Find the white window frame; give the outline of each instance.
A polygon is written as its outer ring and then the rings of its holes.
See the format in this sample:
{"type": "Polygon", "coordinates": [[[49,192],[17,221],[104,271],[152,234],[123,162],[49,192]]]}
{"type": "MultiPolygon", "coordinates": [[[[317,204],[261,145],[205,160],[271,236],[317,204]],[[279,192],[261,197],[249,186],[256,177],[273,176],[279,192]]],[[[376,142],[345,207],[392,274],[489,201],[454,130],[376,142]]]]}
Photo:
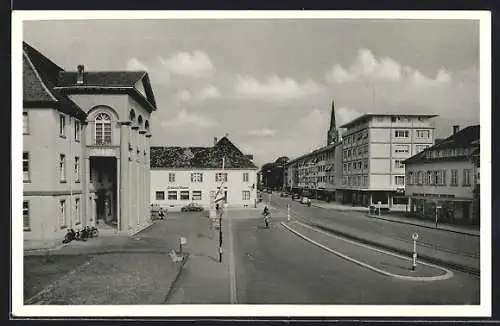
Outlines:
{"type": "Polygon", "coordinates": [[[66,155],[64,154],[60,154],[59,166],[60,182],[66,182],[66,155]]]}
{"type": "Polygon", "coordinates": [[[202,191],[200,190],[193,190],[191,196],[192,200],[195,201],[201,201],[202,199],[202,191]]]}
{"type": "Polygon", "coordinates": [[[30,176],[31,178],[30,167],[30,152],[26,152],[23,152],[23,182],[30,183],[28,182],[31,182],[30,176]],[[26,172],[25,170],[25,162],[27,167],[26,172]],[[25,157],[26,154],[26,159],[25,157]]]}
{"type": "Polygon", "coordinates": [[[59,133],[60,137],[66,137],[66,116],[64,114],[60,114],[59,117],[59,126],[60,128],[59,133]]]}
{"type": "Polygon", "coordinates": [[[105,112],[101,112],[96,115],[94,120],[95,124],[94,125],[94,130],[95,144],[100,145],[111,145],[113,137],[112,136],[112,119],[111,115],[105,112]],[[109,141],[106,137],[107,132],[106,127],[110,126],[109,127],[109,141]],[[98,130],[98,126],[102,126],[100,132],[98,130]]]}
{"type": "Polygon", "coordinates": [[[28,232],[31,231],[31,223],[30,208],[30,204],[28,200],[24,200],[23,203],[23,230],[28,232]]]}
{"type": "Polygon", "coordinates": [[[471,186],[471,180],[472,170],[470,169],[464,169],[463,172],[463,185],[464,187],[469,186],[471,186]]]}
{"type": "Polygon", "coordinates": [[[80,205],[80,198],[75,198],[75,210],[76,222],[80,222],[81,224],[81,220],[80,205]]]}
{"type": "Polygon", "coordinates": [[[191,182],[194,183],[202,183],[203,181],[203,173],[195,172],[193,173],[191,173],[191,182]]]}
{"type": "Polygon", "coordinates": [[[178,191],[173,190],[169,190],[168,192],[167,190],[167,199],[170,200],[178,200],[179,196],[178,195],[178,191]],[[170,197],[174,197],[173,195],[175,195],[175,199],[170,197]]]}
{"type": "Polygon", "coordinates": [[[29,125],[29,115],[28,111],[23,111],[23,134],[29,134],[30,130],[29,125]]]}
{"type": "Polygon", "coordinates": [[[75,181],[76,183],[80,182],[80,157],[76,156],[75,159],[74,165],[75,181]]]}
{"type": "Polygon", "coordinates": [[[409,131],[407,130],[395,130],[394,133],[394,137],[397,138],[408,138],[409,136],[409,131]]]}
{"type": "Polygon", "coordinates": [[[174,183],[176,178],[176,176],[174,172],[169,172],[169,181],[170,183],[174,183]]]}
{"type": "Polygon", "coordinates": [[[249,173],[247,172],[243,172],[243,182],[249,182],[249,173]]]}
{"type": "Polygon", "coordinates": [[[64,228],[67,227],[67,219],[66,204],[66,200],[63,199],[59,201],[59,222],[60,228],[64,228]]]}
{"type": "Polygon", "coordinates": [[[189,201],[190,196],[189,195],[189,190],[181,190],[179,196],[179,200],[185,200],[189,201]],[[185,196],[187,193],[187,197],[185,196]]]}
{"type": "Polygon", "coordinates": [[[251,200],[250,199],[250,191],[246,190],[243,190],[242,193],[242,200],[245,201],[251,200]]]}
{"type": "Polygon", "coordinates": [[[430,138],[430,130],[416,130],[416,138],[423,138],[427,139],[430,138]]]}
{"type": "Polygon", "coordinates": [[[74,140],[77,142],[81,141],[80,140],[80,136],[81,124],[79,120],[77,119],[74,120],[75,125],[74,132],[74,140]]]}
{"type": "Polygon", "coordinates": [[[396,185],[400,185],[404,186],[405,184],[405,176],[402,175],[398,175],[394,177],[394,184],[396,185]],[[400,182],[397,181],[399,180],[400,182]]]}
{"type": "Polygon", "coordinates": [[[451,175],[450,186],[458,186],[458,170],[456,169],[452,169],[451,171],[451,175]]]}
{"type": "Polygon", "coordinates": [[[165,191],[155,191],[155,200],[157,201],[161,200],[161,201],[165,200],[165,191]],[[162,194],[162,196],[158,196],[161,194],[162,194]],[[160,197],[162,198],[159,198],[160,197]]]}
{"type": "Polygon", "coordinates": [[[226,172],[217,172],[216,175],[216,182],[227,182],[228,180],[228,173],[226,172]]]}
{"type": "Polygon", "coordinates": [[[403,169],[405,167],[403,163],[402,164],[403,160],[401,159],[398,159],[394,160],[394,168],[401,169],[403,169]]]}
{"type": "Polygon", "coordinates": [[[395,145],[395,150],[394,148],[395,153],[409,153],[409,145],[395,145]]]}

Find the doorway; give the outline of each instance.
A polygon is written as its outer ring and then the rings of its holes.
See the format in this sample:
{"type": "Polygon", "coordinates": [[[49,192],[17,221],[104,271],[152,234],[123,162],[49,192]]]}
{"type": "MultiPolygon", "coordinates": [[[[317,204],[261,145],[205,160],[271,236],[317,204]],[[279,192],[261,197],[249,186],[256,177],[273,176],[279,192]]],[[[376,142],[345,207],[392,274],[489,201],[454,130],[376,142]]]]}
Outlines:
{"type": "Polygon", "coordinates": [[[117,210],[118,206],[117,199],[117,161],[115,157],[90,157],[90,182],[96,193],[95,204],[95,214],[97,227],[101,228],[112,227],[117,227],[117,219],[118,221],[117,210]]]}

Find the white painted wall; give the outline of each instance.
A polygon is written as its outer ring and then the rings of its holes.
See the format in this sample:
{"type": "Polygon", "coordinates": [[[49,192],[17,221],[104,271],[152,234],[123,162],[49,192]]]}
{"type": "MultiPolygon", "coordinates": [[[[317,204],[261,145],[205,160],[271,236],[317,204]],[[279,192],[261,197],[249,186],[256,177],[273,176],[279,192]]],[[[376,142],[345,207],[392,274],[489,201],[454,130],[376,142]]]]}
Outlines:
{"type": "MultiPolygon", "coordinates": [[[[215,181],[217,172],[222,172],[222,170],[202,169],[197,170],[175,169],[170,170],[164,169],[151,169],[151,191],[150,195],[151,203],[166,207],[170,210],[179,210],[184,206],[191,202],[198,202],[208,209],[210,202],[210,191],[216,191],[220,183],[215,181]],[[191,182],[191,173],[203,173],[203,182],[191,182]],[[202,190],[202,199],[199,201],[192,200],[192,192],[195,190],[202,190]],[[190,194],[190,200],[180,200],[180,191],[188,190],[190,194]],[[177,200],[168,200],[168,190],[177,190],[177,200]],[[156,200],[156,191],[165,191],[165,200],[156,200]],[[169,173],[175,173],[175,182],[169,182],[169,173]]],[[[252,207],[257,197],[257,170],[232,170],[226,169],[224,172],[228,173],[228,182],[223,186],[227,187],[228,195],[228,203],[229,207],[252,207]],[[243,191],[250,191],[250,200],[243,200],[243,191]],[[248,182],[243,182],[243,173],[248,173],[249,177],[248,182]],[[255,184],[255,187],[251,187],[255,184]]]]}

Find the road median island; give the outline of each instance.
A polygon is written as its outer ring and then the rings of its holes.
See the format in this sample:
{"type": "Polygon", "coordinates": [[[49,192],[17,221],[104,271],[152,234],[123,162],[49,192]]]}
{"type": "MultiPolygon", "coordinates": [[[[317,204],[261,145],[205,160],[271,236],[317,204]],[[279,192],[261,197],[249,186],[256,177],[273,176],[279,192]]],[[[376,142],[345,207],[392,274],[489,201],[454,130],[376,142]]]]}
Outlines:
{"type": "MultiPolygon", "coordinates": [[[[410,239],[406,242],[398,239],[394,239],[381,235],[366,232],[332,222],[330,223],[317,220],[312,220],[299,216],[293,211],[292,218],[306,224],[317,228],[327,232],[365,244],[406,256],[411,257],[413,252],[410,239]]],[[[423,261],[430,263],[464,272],[479,277],[480,273],[479,266],[479,258],[473,258],[458,254],[446,252],[434,248],[420,247],[419,258],[423,261]]]]}
{"type": "Polygon", "coordinates": [[[444,268],[423,262],[417,261],[417,267],[412,271],[412,258],[385,251],[352,241],[323,231],[296,221],[287,223],[282,223],[287,229],[306,240],[340,257],[373,271],[387,276],[410,281],[434,281],[447,279],[453,276],[452,272],[444,268]]]}

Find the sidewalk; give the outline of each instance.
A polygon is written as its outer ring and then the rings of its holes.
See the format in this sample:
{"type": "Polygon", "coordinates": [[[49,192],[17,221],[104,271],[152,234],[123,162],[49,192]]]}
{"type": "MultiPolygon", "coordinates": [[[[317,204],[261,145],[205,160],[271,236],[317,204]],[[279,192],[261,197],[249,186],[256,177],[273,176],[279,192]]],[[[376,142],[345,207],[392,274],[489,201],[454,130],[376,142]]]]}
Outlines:
{"type": "MultiPolygon", "coordinates": [[[[366,207],[346,205],[342,205],[337,203],[328,203],[313,199],[311,201],[311,205],[315,207],[326,209],[345,211],[365,212],[368,217],[378,218],[383,220],[412,225],[432,228],[436,229],[435,223],[431,221],[408,217],[397,214],[383,214],[380,216],[376,214],[369,214],[369,209],[366,207]]],[[[437,229],[442,230],[476,236],[480,236],[480,232],[477,228],[439,223],[437,229]]]]}
{"type": "Polygon", "coordinates": [[[45,251],[33,251],[25,253],[24,264],[30,268],[25,271],[24,286],[36,287],[36,282],[43,281],[43,277],[50,282],[24,299],[25,304],[54,304],[71,305],[102,304],[163,304],[186,259],[182,262],[174,263],[168,254],[170,249],[179,250],[179,235],[191,239],[197,236],[198,229],[192,226],[207,220],[198,214],[172,214],[166,221],[157,221],[150,227],[133,236],[106,236],[90,239],[85,242],[74,241],[63,247],[49,251],[49,263],[40,258],[46,255],[45,251]],[[74,264],[71,271],[66,268],[57,268],[72,263],[74,264]],[[58,275],[42,275],[55,271],[60,270],[58,275]],[[27,280],[31,280],[31,284],[27,284],[27,280]]]}
{"type": "Polygon", "coordinates": [[[434,222],[427,220],[422,220],[415,218],[408,217],[396,215],[386,215],[382,214],[381,216],[374,214],[367,214],[368,217],[375,218],[398,223],[401,223],[418,226],[447,231],[459,233],[474,236],[480,236],[480,230],[470,227],[460,226],[438,223],[437,229],[434,222]]]}
{"type": "Polygon", "coordinates": [[[189,252],[189,259],[183,268],[179,278],[174,285],[171,292],[167,298],[167,303],[172,304],[222,304],[235,303],[231,300],[236,300],[235,295],[235,284],[231,285],[231,278],[235,280],[232,242],[231,225],[234,220],[254,218],[261,218],[261,211],[264,206],[259,204],[257,208],[247,208],[229,209],[222,221],[222,230],[223,248],[222,263],[219,262],[219,230],[211,230],[208,218],[197,223],[198,231],[187,236],[187,240],[186,251],[189,252]]]}

